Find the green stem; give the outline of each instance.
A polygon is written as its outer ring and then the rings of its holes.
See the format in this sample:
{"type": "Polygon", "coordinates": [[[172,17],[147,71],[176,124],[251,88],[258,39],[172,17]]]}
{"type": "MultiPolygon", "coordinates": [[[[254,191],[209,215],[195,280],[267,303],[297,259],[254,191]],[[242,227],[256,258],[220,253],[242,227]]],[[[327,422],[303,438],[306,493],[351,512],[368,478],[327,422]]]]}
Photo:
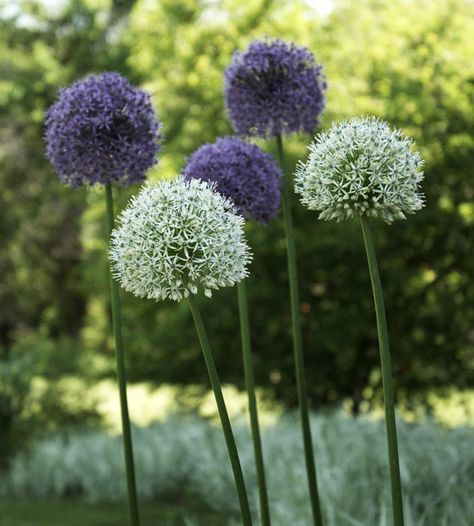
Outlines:
{"type": "Polygon", "coordinates": [[[189,298],[189,303],[202,349],[210,380],[213,389],[218,410],[225,438],[239,498],[243,524],[245,526],[252,526],[252,521],[251,516],[244,479],[236,445],[226,407],[218,375],[205,328],[202,319],[198,305],[195,297],[191,294],[189,298]]]}
{"type": "Polygon", "coordinates": [[[249,412],[255,459],[259,493],[261,522],[262,526],[271,526],[270,516],[266,483],[264,463],[259,425],[257,404],[256,400],[250,336],[247,293],[245,281],[240,281],[237,285],[240,324],[245,383],[248,397],[249,412]]]}
{"type": "Polygon", "coordinates": [[[291,188],[291,178],[286,173],[282,139],[279,134],[276,138],[277,150],[279,162],[284,174],[282,193],[283,212],[287,247],[287,260],[289,279],[293,342],[297,389],[303,438],[307,474],[312,511],[315,526],[323,526],[322,515],[318,492],[316,469],[309,417],[309,411],[306,390],[302,344],[301,329],[296,252],[292,219],[290,192],[291,188]]]}
{"type": "MultiPolygon", "coordinates": [[[[127,484],[129,515],[130,526],[140,526],[136,482],[133,455],[133,451],[131,429],[128,409],[125,365],[121,321],[121,310],[119,290],[118,284],[109,270],[112,316],[113,329],[116,351],[116,361],[122,425],[124,454],[127,480],[127,484]]],[[[107,220],[108,238],[114,227],[114,217],[112,187],[109,182],[106,187],[107,220]]]]}
{"type": "Polygon", "coordinates": [[[368,218],[361,216],[361,223],[367,256],[375,306],[380,354],[383,385],[386,429],[391,482],[393,526],[403,526],[404,522],[403,513],[402,492],[400,474],[394,402],[394,395],[388,334],[382,287],[379,273],[375,248],[370,222],[368,218]]]}

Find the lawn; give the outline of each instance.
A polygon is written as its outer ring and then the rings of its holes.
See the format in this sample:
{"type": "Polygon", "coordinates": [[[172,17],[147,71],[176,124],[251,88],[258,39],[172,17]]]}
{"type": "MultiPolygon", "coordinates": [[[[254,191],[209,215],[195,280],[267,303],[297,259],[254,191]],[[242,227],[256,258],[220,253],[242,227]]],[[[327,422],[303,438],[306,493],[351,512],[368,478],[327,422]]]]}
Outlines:
{"type": "MultiPolygon", "coordinates": [[[[69,500],[58,501],[52,500],[23,500],[1,499],[0,504],[0,526],[128,526],[127,511],[125,504],[90,504],[69,500]]],[[[158,503],[154,504],[148,503],[141,505],[142,526],[184,526],[190,524],[200,524],[208,526],[222,526],[224,519],[215,513],[210,513],[193,503],[188,502],[184,503],[166,504],[158,503]],[[186,522],[192,518],[194,522],[186,522]]]]}

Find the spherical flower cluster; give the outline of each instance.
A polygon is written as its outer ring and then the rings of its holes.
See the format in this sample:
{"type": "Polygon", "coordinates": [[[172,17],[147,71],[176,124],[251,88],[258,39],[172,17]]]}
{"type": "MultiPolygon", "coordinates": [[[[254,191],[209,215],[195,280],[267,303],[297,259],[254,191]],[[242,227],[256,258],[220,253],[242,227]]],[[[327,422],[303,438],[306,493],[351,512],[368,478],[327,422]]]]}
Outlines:
{"type": "Polygon", "coordinates": [[[238,212],[246,219],[252,219],[261,223],[267,223],[277,215],[280,202],[280,182],[282,175],[271,155],[263,152],[258,146],[251,144],[236,137],[224,137],[219,139],[213,144],[207,144],[199,148],[190,158],[184,171],[184,178],[189,179],[194,178],[214,183],[218,192],[232,200],[237,208],[238,212]]]}
{"type": "Polygon", "coordinates": [[[421,209],[424,205],[424,197],[420,190],[420,183],[423,178],[421,168],[423,164],[420,154],[413,149],[414,142],[397,130],[392,130],[387,123],[374,117],[364,117],[333,125],[329,131],[323,133],[309,146],[310,154],[307,162],[299,164],[296,173],[296,192],[301,195],[301,202],[310,209],[318,211],[320,219],[340,221],[363,215],[381,218],[388,223],[421,209]]]}
{"type": "Polygon", "coordinates": [[[116,182],[124,186],[143,181],[146,171],[157,162],[157,155],[159,148],[159,125],[149,95],[142,90],[133,86],[123,77],[116,73],[104,73],[81,80],[62,90],[56,103],[48,110],[45,125],[46,154],[63,182],[75,185],[116,182]]]}
{"type": "Polygon", "coordinates": [[[308,49],[278,39],[276,40],[254,41],[244,53],[236,53],[225,73],[225,100],[228,113],[235,131],[239,134],[264,137],[303,131],[310,133],[314,130],[325,104],[325,92],[327,85],[321,66],[316,64],[314,56],[308,49]]]}
{"type": "Polygon", "coordinates": [[[247,266],[251,259],[250,250],[244,237],[243,229],[244,219],[237,214],[231,201],[215,191],[212,185],[198,180],[186,180],[180,177],[172,181],[163,181],[153,186],[145,186],[121,214],[118,228],[112,232],[110,255],[114,275],[125,289],[137,296],[158,300],[170,299],[178,301],[201,290],[210,298],[212,289],[233,285],[248,275],[247,266]]]}

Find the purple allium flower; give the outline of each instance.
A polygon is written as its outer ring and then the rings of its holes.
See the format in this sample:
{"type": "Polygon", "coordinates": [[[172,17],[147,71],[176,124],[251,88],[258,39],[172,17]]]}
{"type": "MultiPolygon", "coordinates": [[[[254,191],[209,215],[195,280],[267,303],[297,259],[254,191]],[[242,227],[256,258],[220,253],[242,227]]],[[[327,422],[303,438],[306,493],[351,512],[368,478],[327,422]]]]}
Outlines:
{"type": "Polygon", "coordinates": [[[116,73],[105,73],[97,76],[93,75],[76,82],[69,87],[60,91],[59,99],[48,110],[45,123],[46,156],[51,162],[63,182],[76,186],[87,184],[117,182],[125,187],[144,180],[146,171],[157,162],[157,154],[159,149],[160,129],[149,95],[142,90],[131,85],[127,79],[116,73]]]}
{"type": "Polygon", "coordinates": [[[229,117],[237,134],[265,137],[302,131],[309,133],[313,131],[325,104],[325,92],[327,85],[321,66],[317,64],[313,55],[308,49],[278,39],[271,41],[254,41],[244,53],[236,53],[225,73],[225,100],[229,117]]]}
{"type": "Polygon", "coordinates": [[[183,172],[185,179],[197,179],[215,183],[217,191],[233,201],[239,213],[244,217],[262,223],[267,223],[277,215],[280,202],[280,181],[282,174],[274,161],[272,156],[262,151],[258,146],[251,144],[236,137],[222,137],[212,144],[206,144],[199,148],[190,158],[183,172]]]}

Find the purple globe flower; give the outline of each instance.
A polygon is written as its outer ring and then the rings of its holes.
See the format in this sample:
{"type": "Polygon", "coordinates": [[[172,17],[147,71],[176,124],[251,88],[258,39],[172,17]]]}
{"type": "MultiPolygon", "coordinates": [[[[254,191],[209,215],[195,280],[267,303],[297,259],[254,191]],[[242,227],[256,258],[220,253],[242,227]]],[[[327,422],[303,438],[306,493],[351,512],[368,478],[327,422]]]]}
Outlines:
{"type": "Polygon", "coordinates": [[[264,152],[257,146],[244,141],[236,137],[224,137],[219,139],[213,144],[206,144],[199,148],[190,158],[183,172],[185,179],[198,179],[215,183],[218,192],[232,200],[240,214],[247,219],[252,219],[261,223],[267,223],[277,215],[280,202],[280,182],[282,174],[275,163],[272,156],[264,152]]]}
{"type": "Polygon", "coordinates": [[[131,85],[127,79],[116,73],[105,73],[97,76],[93,75],[76,82],[69,87],[60,91],[59,99],[49,109],[46,116],[45,127],[46,155],[59,175],[62,182],[77,186],[84,184],[103,184],[114,182],[127,186],[144,180],[146,171],[157,162],[157,154],[159,149],[160,129],[149,95],[142,90],[131,85]]]}
{"type": "Polygon", "coordinates": [[[321,66],[316,64],[314,56],[308,49],[280,40],[272,41],[254,41],[244,53],[236,53],[225,73],[225,100],[228,113],[234,129],[238,134],[265,137],[302,131],[310,133],[314,130],[325,104],[325,92],[327,85],[321,66]]]}

